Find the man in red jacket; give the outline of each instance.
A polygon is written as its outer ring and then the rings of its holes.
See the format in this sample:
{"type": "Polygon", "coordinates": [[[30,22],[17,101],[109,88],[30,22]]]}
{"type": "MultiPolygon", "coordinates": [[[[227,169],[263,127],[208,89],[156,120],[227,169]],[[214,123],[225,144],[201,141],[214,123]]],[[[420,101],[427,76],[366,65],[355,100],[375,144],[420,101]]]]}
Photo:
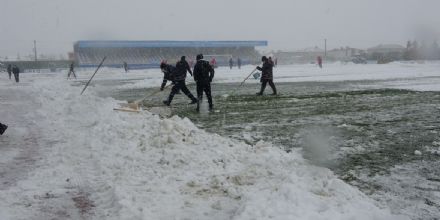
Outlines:
{"type": "Polygon", "coordinates": [[[322,68],[322,60],[321,56],[318,56],[317,58],[317,62],[319,67],[322,68]]]}

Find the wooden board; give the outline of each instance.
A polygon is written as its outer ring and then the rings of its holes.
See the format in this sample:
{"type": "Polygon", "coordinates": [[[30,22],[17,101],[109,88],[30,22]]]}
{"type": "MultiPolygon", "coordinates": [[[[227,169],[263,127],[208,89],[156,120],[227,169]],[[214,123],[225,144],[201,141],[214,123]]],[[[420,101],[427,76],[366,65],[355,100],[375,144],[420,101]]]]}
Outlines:
{"type": "Polygon", "coordinates": [[[132,112],[139,113],[140,111],[141,110],[136,110],[128,108],[113,108],[113,110],[118,111],[128,112],[132,112]]]}

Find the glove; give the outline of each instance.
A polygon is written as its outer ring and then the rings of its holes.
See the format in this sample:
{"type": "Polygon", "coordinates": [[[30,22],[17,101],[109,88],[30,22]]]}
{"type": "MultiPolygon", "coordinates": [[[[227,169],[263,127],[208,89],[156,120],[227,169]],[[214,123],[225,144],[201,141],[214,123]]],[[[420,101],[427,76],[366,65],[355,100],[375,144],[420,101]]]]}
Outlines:
{"type": "Polygon", "coordinates": [[[163,91],[165,89],[162,87],[161,86],[160,91],[163,91]]]}

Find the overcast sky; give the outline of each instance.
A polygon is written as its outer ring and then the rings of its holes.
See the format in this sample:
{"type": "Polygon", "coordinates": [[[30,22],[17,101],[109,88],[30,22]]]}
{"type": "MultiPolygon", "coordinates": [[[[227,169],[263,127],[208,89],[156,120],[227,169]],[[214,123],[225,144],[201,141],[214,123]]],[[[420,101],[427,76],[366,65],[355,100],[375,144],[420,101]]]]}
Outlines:
{"type": "Polygon", "coordinates": [[[323,47],[324,38],[328,38],[328,48],[347,46],[366,48],[382,43],[398,43],[404,45],[408,39],[424,39],[431,40],[440,36],[440,0],[266,0],[125,0],[0,0],[0,56],[16,56],[18,52],[22,56],[32,54],[33,40],[36,40],[39,53],[52,54],[61,54],[73,50],[73,42],[80,40],[269,40],[269,49],[292,50],[315,46],[323,47]]]}

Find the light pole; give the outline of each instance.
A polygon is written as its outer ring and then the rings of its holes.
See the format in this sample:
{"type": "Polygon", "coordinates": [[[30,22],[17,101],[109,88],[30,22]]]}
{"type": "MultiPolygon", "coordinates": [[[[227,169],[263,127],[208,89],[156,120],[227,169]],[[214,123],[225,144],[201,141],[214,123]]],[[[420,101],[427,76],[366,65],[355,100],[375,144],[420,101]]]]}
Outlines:
{"type": "Polygon", "coordinates": [[[34,56],[36,62],[37,60],[37,51],[36,44],[36,40],[34,40],[34,56]]]}

